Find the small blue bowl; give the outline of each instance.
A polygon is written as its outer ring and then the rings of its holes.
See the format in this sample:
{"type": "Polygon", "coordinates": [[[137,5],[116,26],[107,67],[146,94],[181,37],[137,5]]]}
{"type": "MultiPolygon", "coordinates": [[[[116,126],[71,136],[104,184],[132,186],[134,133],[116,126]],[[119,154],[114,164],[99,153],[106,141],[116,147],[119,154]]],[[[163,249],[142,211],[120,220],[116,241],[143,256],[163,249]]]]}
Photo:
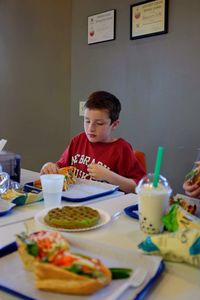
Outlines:
{"type": "Polygon", "coordinates": [[[137,219],[135,220],[139,220],[138,209],[138,204],[134,204],[136,205],[129,206],[124,209],[125,214],[132,218],[137,219]]]}
{"type": "Polygon", "coordinates": [[[4,200],[0,200],[0,217],[3,216],[11,211],[14,206],[15,206],[17,205],[9,201],[4,200]]]}

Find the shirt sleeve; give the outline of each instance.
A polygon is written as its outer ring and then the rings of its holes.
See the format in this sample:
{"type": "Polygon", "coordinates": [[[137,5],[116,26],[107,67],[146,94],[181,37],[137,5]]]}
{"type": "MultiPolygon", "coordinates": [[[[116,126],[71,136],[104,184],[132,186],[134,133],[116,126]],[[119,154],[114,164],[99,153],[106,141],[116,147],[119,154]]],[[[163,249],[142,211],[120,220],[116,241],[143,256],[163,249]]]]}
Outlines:
{"type": "Polygon", "coordinates": [[[59,159],[56,163],[59,168],[60,168],[72,165],[72,157],[74,153],[75,153],[78,146],[81,142],[81,138],[82,134],[78,134],[77,136],[73,137],[65,151],[62,154],[59,159]]]}
{"type": "Polygon", "coordinates": [[[56,165],[60,168],[62,168],[70,165],[70,160],[69,149],[70,147],[68,146],[64,152],[62,154],[59,159],[56,163],[56,165]]]}
{"type": "Polygon", "coordinates": [[[146,171],[145,171],[143,166],[141,164],[137,159],[134,153],[134,152],[132,153],[133,157],[133,164],[134,174],[134,178],[133,178],[136,183],[137,185],[141,179],[146,175],[146,171]]]}
{"type": "Polygon", "coordinates": [[[137,159],[135,155],[131,145],[127,143],[127,146],[123,147],[123,149],[121,152],[120,158],[118,162],[118,174],[119,174],[127,178],[131,178],[132,179],[138,184],[138,183],[146,174],[146,173],[143,167],[139,161],[137,159]]]}

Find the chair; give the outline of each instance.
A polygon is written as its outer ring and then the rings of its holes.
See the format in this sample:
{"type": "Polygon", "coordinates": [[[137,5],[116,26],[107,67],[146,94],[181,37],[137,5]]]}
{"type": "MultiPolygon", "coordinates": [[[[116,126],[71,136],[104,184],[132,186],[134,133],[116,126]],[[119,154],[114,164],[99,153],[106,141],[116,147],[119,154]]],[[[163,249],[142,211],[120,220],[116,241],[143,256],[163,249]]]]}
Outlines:
{"type": "Polygon", "coordinates": [[[145,171],[146,173],[147,171],[146,161],[146,157],[145,153],[139,150],[134,150],[134,153],[137,159],[143,167],[145,171]]]}

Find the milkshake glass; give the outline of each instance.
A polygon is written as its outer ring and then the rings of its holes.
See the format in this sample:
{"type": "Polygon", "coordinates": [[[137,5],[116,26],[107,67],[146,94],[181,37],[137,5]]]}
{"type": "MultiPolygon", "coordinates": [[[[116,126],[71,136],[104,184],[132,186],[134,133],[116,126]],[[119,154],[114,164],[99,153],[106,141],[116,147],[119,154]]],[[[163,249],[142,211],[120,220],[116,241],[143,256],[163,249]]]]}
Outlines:
{"type": "Polygon", "coordinates": [[[169,198],[171,194],[172,190],[169,185],[167,179],[160,175],[159,178],[157,187],[153,187],[154,174],[151,173],[147,175],[142,179],[141,179],[136,189],[138,195],[139,201],[139,217],[140,227],[143,232],[149,234],[154,234],[162,232],[164,227],[162,221],[163,216],[167,211],[169,207],[169,198]]]}

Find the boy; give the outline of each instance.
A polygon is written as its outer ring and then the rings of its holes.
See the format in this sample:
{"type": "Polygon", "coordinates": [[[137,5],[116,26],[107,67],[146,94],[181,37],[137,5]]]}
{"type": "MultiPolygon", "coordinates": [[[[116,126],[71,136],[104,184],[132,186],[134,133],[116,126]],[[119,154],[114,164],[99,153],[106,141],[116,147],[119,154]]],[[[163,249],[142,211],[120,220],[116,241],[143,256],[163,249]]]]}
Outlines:
{"type": "Polygon", "coordinates": [[[41,174],[56,173],[58,168],[64,167],[70,165],[74,166],[76,169],[76,176],[81,178],[105,181],[114,185],[118,185],[120,189],[126,193],[135,192],[135,188],[140,179],[146,174],[143,168],[136,158],[130,144],[121,138],[115,138],[111,137],[111,132],[119,126],[119,116],[121,109],[120,101],[113,95],[104,91],[97,91],[90,95],[85,105],[84,118],[84,131],[73,138],[70,144],[56,163],[47,163],[41,168],[41,174]]]}

